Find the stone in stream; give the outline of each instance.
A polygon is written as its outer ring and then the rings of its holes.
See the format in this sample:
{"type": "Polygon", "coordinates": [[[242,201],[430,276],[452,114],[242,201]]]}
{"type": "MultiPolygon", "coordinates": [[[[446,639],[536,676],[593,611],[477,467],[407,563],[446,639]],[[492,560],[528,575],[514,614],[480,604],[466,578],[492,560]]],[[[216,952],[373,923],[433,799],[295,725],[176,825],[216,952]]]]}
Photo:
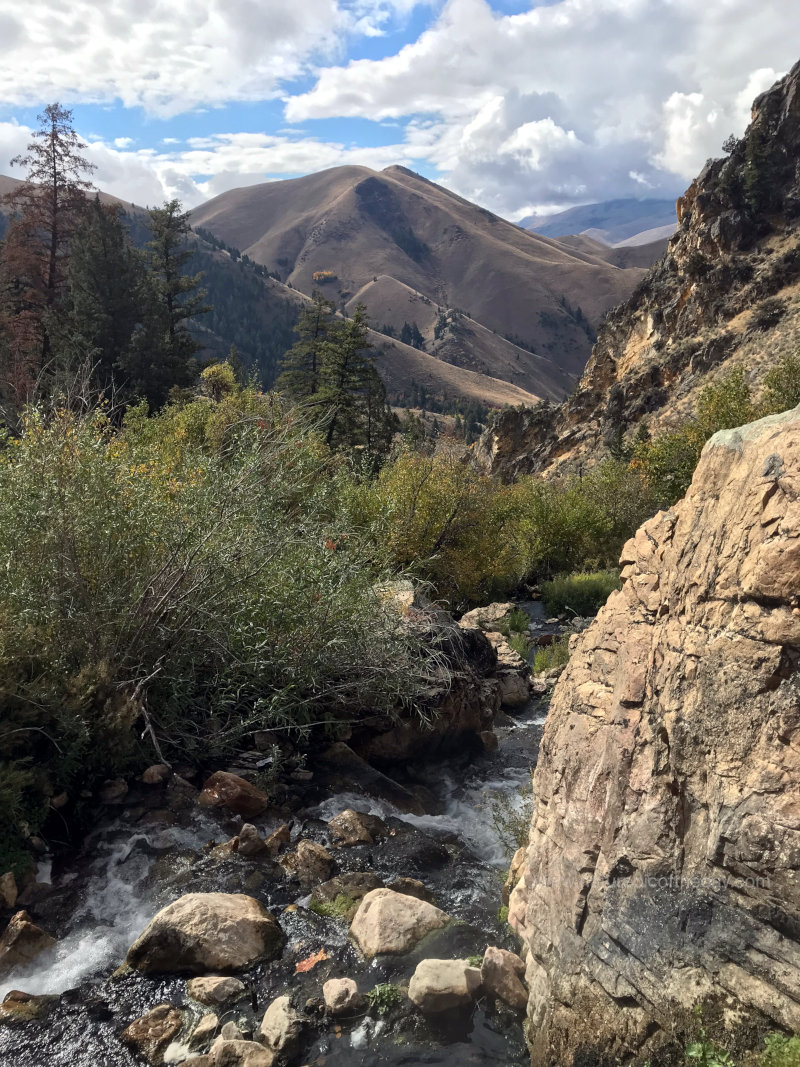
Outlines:
{"type": "Polygon", "coordinates": [[[160,785],[167,781],[171,774],[171,770],[169,766],[165,764],[155,764],[147,768],[142,774],[140,779],[143,784],[150,785],[160,785]]]}
{"type": "Polygon", "coordinates": [[[230,1001],[237,1000],[245,995],[246,989],[244,983],[233,977],[208,976],[191,979],[186,984],[187,995],[198,1002],[208,1006],[216,1006],[230,1001]]]}
{"type": "Polygon", "coordinates": [[[245,818],[252,818],[262,813],[269,805],[269,797],[258,788],[236,774],[224,771],[217,771],[207,779],[197,799],[199,805],[205,807],[222,807],[245,818]]]}
{"type": "Polygon", "coordinates": [[[526,1010],[528,994],[523,982],[526,967],[520,957],[511,952],[490,945],[485,951],[480,973],[485,990],[516,1010],[522,1011],[526,1010]]]}
{"type": "Polygon", "coordinates": [[[350,935],[365,957],[370,958],[380,954],[402,954],[408,951],[428,934],[445,926],[450,920],[450,916],[436,907],[422,900],[384,888],[371,891],[363,898],[350,926],[350,935]]]}
{"type": "Polygon", "coordinates": [[[33,922],[26,911],[18,911],[10,920],[0,939],[0,976],[21,965],[29,963],[47,949],[57,944],[53,938],[33,922]]]}
{"type": "Polygon", "coordinates": [[[337,916],[351,920],[360,902],[366,894],[375,889],[383,887],[383,882],[372,872],[353,872],[339,875],[317,886],[311,896],[310,906],[312,910],[318,910],[324,914],[333,913],[337,916]]]}
{"type": "Polygon", "coordinates": [[[0,908],[11,910],[16,903],[18,895],[18,889],[15,877],[13,872],[8,872],[0,877],[0,908]]]}
{"type": "Polygon", "coordinates": [[[333,1016],[348,1015],[358,1011],[364,1005],[364,997],[359,991],[355,981],[351,978],[334,978],[325,982],[323,986],[323,996],[326,1011],[333,1016]]]}
{"type": "Polygon", "coordinates": [[[273,1067],[276,1061],[275,1053],[256,1042],[244,1040],[229,1040],[219,1037],[212,1045],[208,1057],[201,1057],[187,1061],[197,1067],[273,1067]]]}
{"type": "Polygon", "coordinates": [[[308,889],[330,878],[333,867],[333,859],[329,852],[321,845],[313,841],[302,839],[298,843],[296,849],[282,856],[278,861],[280,865],[289,875],[297,878],[303,888],[308,889]]]}
{"type": "Polygon", "coordinates": [[[265,854],[268,850],[266,842],[258,833],[256,827],[249,823],[245,823],[241,828],[238,835],[238,854],[243,856],[250,857],[265,854]]]}
{"type": "Polygon", "coordinates": [[[408,994],[410,999],[426,1014],[435,1014],[455,1008],[468,1006],[475,1000],[481,987],[481,973],[480,969],[470,965],[467,960],[453,960],[425,959],[419,963],[410,981],[408,994]]]}
{"type": "Polygon", "coordinates": [[[277,1057],[288,1058],[298,1049],[302,1033],[307,1023],[306,1018],[295,1010],[288,995],[277,997],[267,1008],[256,1036],[258,1040],[277,1057]]]}
{"type": "Polygon", "coordinates": [[[433,893],[426,887],[422,881],[411,877],[403,876],[399,876],[389,883],[388,888],[395,892],[416,898],[425,901],[429,904],[436,905],[436,899],[433,893]]]}
{"type": "Polygon", "coordinates": [[[129,965],[145,973],[164,973],[205,974],[209,972],[244,970],[258,962],[275,958],[280,953],[283,943],[283,935],[275,919],[256,899],[240,894],[208,893],[194,893],[183,896],[157,913],[129,950],[126,959],[129,965]]]}
{"type": "Polygon", "coordinates": [[[133,1021],[120,1035],[120,1040],[154,1067],[160,1067],[164,1062],[164,1052],[182,1028],[183,1018],[181,1011],[172,1005],[165,1003],[155,1007],[140,1018],[133,1021]]]}
{"type": "Polygon", "coordinates": [[[214,1013],[203,1015],[192,1032],[188,1042],[189,1049],[196,1050],[208,1044],[214,1036],[219,1025],[219,1021],[218,1016],[214,1013]]]}
{"type": "Polygon", "coordinates": [[[266,838],[265,844],[270,856],[275,857],[282,846],[290,841],[291,833],[290,828],[287,824],[283,824],[266,838]]]}
{"type": "Polygon", "coordinates": [[[345,809],[328,821],[328,826],[332,833],[334,846],[353,846],[359,844],[372,844],[378,839],[388,836],[388,829],[382,819],[350,809],[345,809]]]}
{"type": "Polygon", "coordinates": [[[6,995],[0,1007],[0,1025],[13,1025],[23,1023],[42,1018],[50,1008],[57,1003],[59,998],[53,995],[32,995],[19,990],[11,990],[6,995]]]}

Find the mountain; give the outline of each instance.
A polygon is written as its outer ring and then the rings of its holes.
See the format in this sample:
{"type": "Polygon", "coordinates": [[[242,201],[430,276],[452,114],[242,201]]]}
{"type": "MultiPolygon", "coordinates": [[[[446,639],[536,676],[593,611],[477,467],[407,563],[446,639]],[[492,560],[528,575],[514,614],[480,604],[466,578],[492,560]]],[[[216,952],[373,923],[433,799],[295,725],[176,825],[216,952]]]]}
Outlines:
{"type": "Polygon", "coordinates": [[[559,238],[563,236],[584,234],[607,245],[614,246],[627,243],[646,243],[671,236],[675,229],[675,201],[664,199],[645,199],[624,198],[574,207],[554,214],[529,216],[519,221],[519,225],[526,229],[551,238],[559,238]]]}
{"type": "Polygon", "coordinates": [[[723,370],[741,368],[756,391],[776,357],[797,353],[800,342],[800,186],[796,177],[800,149],[800,63],[754,103],[751,123],[728,157],[709,161],[677,204],[678,229],[662,259],[649,272],[629,299],[607,315],[584,373],[571,397],[559,407],[503,414],[476,448],[485,466],[511,476],[516,472],[578,467],[603,457],[609,442],[635,430],[644,419],[650,431],[658,431],[694,413],[700,390],[723,370]]]}
{"type": "MultiPolygon", "coordinates": [[[[346,165],[304,177],[229,190],[193,211],[192,223],[261,264],[306,296],[319,286],[346,313],[362,300],[376,329],[400,339],[405,324],[416,329],[416,344],[439,363],[505,382],[526,393],[555,400],[565,395],[590,354],[595,328],[608,308],[626,297],[643,276],[643,267],[610,263],[595,249],[573,248],[523,230],[400,166],[376,172],[364,167],[346,165]]],[[[412,392],[411,371],[395,365],[391,370],[383,363],[401,396],[412,392]]],[[[409,356],[394,345],[395,355],[409,356]]]]}

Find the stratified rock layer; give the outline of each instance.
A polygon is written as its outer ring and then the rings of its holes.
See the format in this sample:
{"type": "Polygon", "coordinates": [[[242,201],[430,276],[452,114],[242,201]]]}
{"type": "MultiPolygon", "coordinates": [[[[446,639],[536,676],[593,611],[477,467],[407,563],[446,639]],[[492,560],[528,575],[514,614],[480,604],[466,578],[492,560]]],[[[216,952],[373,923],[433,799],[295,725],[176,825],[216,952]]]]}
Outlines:
{"type": "Polygon", "coordinates": [[[763,1029],[800,1030],[800,588],[800,407],[791,412],[717,435],[708,443],[686,499],[646,523],[623,550],[623,589],[613,594],[591,627],[573,640],[572,657],[554,692],[534,780],[536,807],[522,880],[510,896],[510,921],[525,942],[533,1064],[623,1061],[636,1052],[655,1057],[696,1002],[723,1009],[730,1042],[757,1047],[763,1029]]]}

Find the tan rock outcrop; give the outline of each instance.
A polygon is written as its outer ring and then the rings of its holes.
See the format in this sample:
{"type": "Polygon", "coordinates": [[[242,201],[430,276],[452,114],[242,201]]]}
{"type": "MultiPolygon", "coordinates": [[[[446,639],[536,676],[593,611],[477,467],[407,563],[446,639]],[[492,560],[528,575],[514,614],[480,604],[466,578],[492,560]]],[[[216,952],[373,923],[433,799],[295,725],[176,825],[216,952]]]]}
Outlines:
{"type": "Polygon", "coordinates": [[[644,1056],[677,1035],[694,1003],[724,1003],[731,1050],[749,1019],[764,1027],[800,1030],[800,729],[800,406],[793,411],[717,435],[707,444],[686,499],[645,524],[623,550],[623,588],[613,594],[589,629],[573,639],[571,659],[554,692],[534,779],[535,811],[522,880],[511,893],[509,920],[524,941],[534,1065],[644,1056]]]}
{"type": "Polygon", "coordinates": [[[275,958],[282,946],[283,937],[278,923],[259,901],[244,894],[195,893],[186,895],[159,911],[128,951],[126,963],[145,973],[160,973],[205,974],[243,970],[262,960],[275,958]]]}

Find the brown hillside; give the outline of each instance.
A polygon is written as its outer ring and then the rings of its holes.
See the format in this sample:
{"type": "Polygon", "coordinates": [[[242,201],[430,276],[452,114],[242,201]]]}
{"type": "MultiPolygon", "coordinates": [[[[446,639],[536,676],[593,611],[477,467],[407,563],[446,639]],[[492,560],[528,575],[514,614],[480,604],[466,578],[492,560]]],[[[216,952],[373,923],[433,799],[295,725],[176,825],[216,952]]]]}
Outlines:
{"type": "Polygon", "coordinates": [[[398,335],[405,321],[416,321],[431,355],[503,379],[539,396],[564,396],[570,376],[580,372],[591,349],[592,328],[608,308],[626,297],[645,272],[641,268],[615,266],[599,256],[525,231],[399,166],[378,173],[363,167],[342,167],[301,178],[268,183],[226,192],[193,212],[192,221],[271,269],[307,295],[318,285],[313,274],[327,271],[336,277],[320,286],[344,309],[360,294],[375,326],[389,325],[398,335]],[[458,308],[465,329],[446,339],[442,352],[433,344],[431,312],[444,313],[458,308]],[[409,310],[392,281],[418,295],[418,318],[408,320],[409,310]],[[509,350],[504,334],[516,344],[509,350]]]}

